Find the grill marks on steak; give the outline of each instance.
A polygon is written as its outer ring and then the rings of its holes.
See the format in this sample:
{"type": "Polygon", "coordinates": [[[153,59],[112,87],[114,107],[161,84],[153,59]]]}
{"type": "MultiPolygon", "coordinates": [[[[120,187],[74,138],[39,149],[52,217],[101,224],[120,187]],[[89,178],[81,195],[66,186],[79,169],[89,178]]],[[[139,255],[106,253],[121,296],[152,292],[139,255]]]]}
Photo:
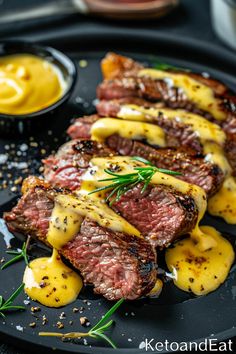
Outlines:
{"type": "MultiPolygon", "coordinates": [[[[154,286],[156,279],[156,255],[152,247],[145,239],[104,228],[88,218],[85,218],[82,223],[80,231],[73,240],[67,243],[59,252],[72,263],[81,273],[86,283],[94,284],[94,292],[101,294],[110,300],[116,300],[123,297],[129,299],[135,299],[148,293],[154,286]]],[[[47,244],[46,238],[50,217],[54,204],[54,199],[58,192],[53,189],[49,189],[42,186],[34,186],[33,188],[29,188],[19,201],[17,205],[9,212],[4,214],[4,218],[10,230],[14,232],[20,232],[24,234],[29,234],[47,244]]]]}
{"type": "Polygon", "coordinates": [[[72,191],[80,188],[81,180],[81,176],[86,170],[89,166],[89,163],[93,156],[99,157],[103,157],[112,156],[116,154],[115,152],[111,150],[108,146],[100,144],[95,141],[89,140],[84,140],[74,141],[72,140],[61,146],[56,155],[51,155],[47,158],[43,160],[44,166],[44,174],[46,177],[47,181],[51,183],[52,185],[70,189],[72,191]]]}

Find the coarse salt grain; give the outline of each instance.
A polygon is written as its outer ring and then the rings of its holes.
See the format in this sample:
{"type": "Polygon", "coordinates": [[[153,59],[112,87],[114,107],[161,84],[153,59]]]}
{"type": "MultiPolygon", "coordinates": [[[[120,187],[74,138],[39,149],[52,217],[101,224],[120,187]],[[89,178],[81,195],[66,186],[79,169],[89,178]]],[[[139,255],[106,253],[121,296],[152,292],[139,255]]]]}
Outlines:
{"type": "Polygon", "coordinates": [[[0,164],[5,164],[8,159],[8,156],[5,154],[0,154],[0,164]]]}
{"type": "Polygon", "coordinates": [[[28,150],[28,145],[24,143],[19,146],[20,151],[22,151],[23,152],[28,150]]]}
{"type": "Polygon", "coordinates": [[[24,169],[28,168],[28,164],[25,162],[10,162],[8,166],[8,168],[11,168],[24,169]]]}
{"type": "Polygon", "coordinates": [[[19,325],[17,325],[16,328],[17,330],[23,332],[23,327],[19,325]]]}

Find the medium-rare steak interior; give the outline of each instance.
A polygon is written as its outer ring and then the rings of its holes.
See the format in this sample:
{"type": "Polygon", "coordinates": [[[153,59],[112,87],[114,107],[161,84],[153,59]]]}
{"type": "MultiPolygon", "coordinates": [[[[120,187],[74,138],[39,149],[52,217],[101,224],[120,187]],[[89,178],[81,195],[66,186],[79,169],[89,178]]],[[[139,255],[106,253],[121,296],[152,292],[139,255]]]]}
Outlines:
{"type": "MultiPolygon", "coordinates": [[[[154,286],[156,281],[156,254],[149,242],[142,237],[112,230],[110,226],[104,227],[88,216],[82,216],[81,223],[77,233],[59,249],[59,253],[69,260],[72,265],[80,271],[86,283],[93,284],[95,292],[101,294],[110,300],[115,300],[123,297],[127,299],[134,299],[148,294],[154,286]]],[[[71,207],[79,201],[79,197],[73,197],[65,192],[50,188],[48,184],[34,178],[29,178],[25,183],[23,195],[16,206],[9,212],[4,214],[4,218],[7,223],[9,229],[14,232],[20,232],[24,234],[29,234],[50,246],[47,237],[50,223],[50,219],[58,196],[63,195],[67,198],[67,209],[70,202],[74,203],[71,207]]],[[[79,213],[74,221],[81,219],[79,213]]],[[[122,218],[117,216],[117,224],[122,218]]]]}

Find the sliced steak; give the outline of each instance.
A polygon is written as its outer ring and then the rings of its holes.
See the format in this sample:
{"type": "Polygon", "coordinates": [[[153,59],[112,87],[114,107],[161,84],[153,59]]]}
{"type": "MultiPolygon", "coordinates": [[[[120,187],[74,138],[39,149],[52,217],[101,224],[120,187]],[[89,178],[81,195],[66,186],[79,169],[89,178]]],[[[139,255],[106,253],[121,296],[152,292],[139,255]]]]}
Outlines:
{"type": "MultiPolygon", "coordinates": [[[[236,138],[232,136],[236,134],[236,95],[227,86],[216,80],[201,74],[191,73],[183,73],[208,86],[212,89],[215,96],[219,101],[219,110],[225,111],[227,119],[220,121],[216,119],[208,112],[202,110],[189,100],[181,88],[175,87],[169,87],[167,82],[163,80],[154,80],[149,77],[138,77],[138,71],[144,67],[131,59],[112,53],[108,53],[106,57],[102,60],[101,66],[105,80],[97,87],[97,95],[100,100],[127,99],[133,100],[135,98],[147,100],[151,103],[161,101],[167,106],[173,108],[181,108],[194,113],[199,114],[221,126],[227,135],[226,149],[228,158],[233,170],[234,175],[236,176],[236,158],[234,152],[230,153],[228,143],[233,152],[236,150],[236,138]]],[[[98,106],[98,109],[101,113],[101,106],[98,106]]]]}
{"type": "Polygon", "coordinates": [[[46,178],[52,185],[70,189],[72,191],[80,188],[80,182],[81,176],[86,170],[89,166],[89,163],[92,157],[104,157],[116,155],[115,151],[112,151],[109,147],[104,144],[97,143],[96,141],[88,140],[82,140],[74,141],[72,140],[63,145],[58,151],[55,155],[51,155],[47,158],[43,160],[44,168],[44,174],[46,178]]]}
{"type": "MultiPolygon", "coordinates": [[[[190,183],[196,184],[204,189],[208,195],[213,195],[222,185],[224,177],[223,173],[217,165],[204,161],[203,155],[201,157],[202,149],[198,139],[191,139],[194,133],[190,130],[176,121],[169,121],[165,119],[162,120],[166,122],[165,127],[167,142],[167,146],[174,147],[174,149],[165,148],[163,149],[152,147],[142,142],[126,139],[116,135],[109,137],[106,141],[106,145],[118,154],[126,156],[140,156],[149,160],[158,167],[176,170],[184,174],[180,178],[190,183]],[[186,149],[181,148],[182,144],[187,147],[186,149]]],[[[74,132],[73,136],[79,138],[84,138],[83,134],[84,128],[80,129],[83,123],[84,118],[80,118],[74,123],[73,132],[74,132]]],[[[91,120],[91,127],[94,122],[94,115],[91,120]]],[[[88,127],[88,117],[86,117],[86,127],[88,127]]]]}
{"type": "MultiPolygon", "coordinates": [[[[157,103],[153,104],[146,100],[140,98],[134,97],[124,97],[124,98],[109,100],[102,100],[98,101],[96,105],[96,109],[100,117],[114,117],[116,118],[123,104],[132,104],[140,106],[145,108],[156,107],[157,107],[157,103]]],[[[160,104],[160,108],[164,105],[160,104]]]]}
{"type": "MultiPolygon", "coordinates": [[[[143,215],[143,220],[146,216],[146,209],[142,209],[145,204],[149,207],[150,213],[149,217],[152,221],[152,225],[157,225],[153,230],[151,239],[154,246],[158,246],[162,247],[167,245],[176,238],[192,230],[195,224],[197,215],[197,210],[192,197],[183,195],[182,193],[178,193],[174,188],[170,188],[165,185],[148,187],[148,191],[153,198],[149,199],[147,192],[142,194],[138,187],[132,192],[130,191],[128,195],[129,203],[126,199],[126,205],[114,202],[112,206],[115,210],[118,210],[125,219],[132,224],[137,219],[135,223],[140,232],[143,232],[146,237],[150,238],[149,231],[149,226],[147,232],[144,232],[143,223],[143,221],[139,230],[138,223],[140,219],[136,213],[139,207],[139,213],[143,215]],[[173,219],[169,218],[169,223],[167,223],[166,218],[170,205],[173,209],[173,219]],[[134,203],[136,203],[134,212],[132,217],[128,214],[126,214],[126,208],[130,208],[131,215],[134,203]],[[134,198],[132,199],[132,193],[134,193],[134,198]],[[159,199],[158,195],[162,196],[159,199]],[[150,211],[153,207],[153,212],[150,211]]],[[[59,153],[61,157],[59,161],[56,156],[54,164],[56,166],[57,161],[64,166],[64,170],[61,173],[58,168],[58,173],[51,174],[47,165],[46,165],[44,175],[47,181],[52,185],[59,187],[63,186],[74,190],[79,188],[82,180],[81,169],[78,169],[78,173],[73,175],[71,179],[67,181],[64,177],[67,173],[66,170],[67,158],[65,144],[59,153]],[[63,157],[63,150],[65,154],[63,157]]],[[[70,161],[67,168],[70,172],[70,161]]],[[[74,144],[80,144],[77,140],[74,144]]],[[[192,179],[196,178],[193,173],[192,179]]],[[[164,158],[163,160],[163,166],[165,166],[164,158]]],[[[147,225],[150,224],[150,220],[148,220],[147,225]]],[[[86,173],[86,168],[82,170],[86,173]]],[[[173,165],[173,161],[171,161],[171,166],[173,165]]],[[[74,153],[80,154],[78,151],[74,153]]],[[[190,166],[189,168],[189,175],[190,173],[190,166]]]]}
{"type": "MultiPolygon", "coordinates": [[[[182,88],[174,87],[169,87],[167,82],[163,80],[153,79],[149,77],[141,77],[135,76],[131,77],[125,76],[124,77],[111,80],[104,80],[97,88],[97,97],[101,100],[109,100],[135,97],[149,101],[152,103],[161,101],[165,103],[166,106],[174,109],[181,108],[194,113],[199,114],[219,124],[219,121],[215,120],[213,116],[208,112],[203,110],[196,106],[196,104],[188,99],[182,88]]],[[[229,94],[223,94],[219,109],[223,110],[230,116],[232,114],[236,115],[235,103],[234,98],[229,94]]]]}
{"type": "MultiPolygon", "coordinates": [[[[94,221],[86,217],[82,223],[80,231],[77,235],[60,250],[61,254],[70,261],[73,266],[80,271],[86,283],[93,284],[95,292],[101,294],[110,300],[116,300],[123,297],[132,300],[148,294],[155,284],[156,278],[156,254],[149,242],[142,238],[111,230],[103,227],[94,221]]],[[[4,214],[4,218],[9,228],[12,232],[19,232],[25,234],[30,235],[47,244],[46,237],[50,218],[54,204],[54,198],[60,192],[47,186],[43,186],[41,181],[38,186],[34,179],[33,186],[28,186],[25,193],[14,208],[9,212],[4,214]]]]}

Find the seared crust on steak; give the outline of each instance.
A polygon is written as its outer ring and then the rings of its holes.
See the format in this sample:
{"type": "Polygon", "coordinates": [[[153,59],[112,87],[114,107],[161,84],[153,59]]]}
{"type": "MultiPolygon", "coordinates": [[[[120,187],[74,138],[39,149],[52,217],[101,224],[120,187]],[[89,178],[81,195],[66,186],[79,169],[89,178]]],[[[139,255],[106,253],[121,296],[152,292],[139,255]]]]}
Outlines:
{"type": "MultiPolygon", "coordinates": [[[[129,58],[112,53],[108,53],[102,61],[101,63],[101,67],[103,74],[105,80],[97,87],[97,94],[98,98],[107,100],[128,97],[137,97],[146,99],[151,102],[160,101],[158,100],[164,101],[167,106],[174,108],[183,108],[192,112],[200,114],[209,118],[214,119],[210,114],[198,108],[193,102],[189,101],[185,94],[177,87],[169,87],[165,81],[146,77],[138,77],[138,72],[145,67],[137,62],[129,58]]],[[[228,88],[222,83],[212,78],[204,76],[200,74],[188,72],[183,72],[179,71],[179,73],[183,73],[208,86],[212,89],[216,97],[223,99],[219,108],[229,113],[236,113],[236,98],[228,88]]]]}
{"type": "MultiPolygon", "coordinates": [[[[131,58],[127,57],[112,52],[108,52],[101,62],[101,68],[104,79],[110,80],[118,78],[129,77],[136,76],[141,69],[144,69],[144,65],[136,61],[131,58]]],[[[227,94],[228,90],[227,86],[220,82],[210,77],[207,77],[200,74],[191,72],[187,72],[189,76],[212,88],[216,94],[221,95],[227,94]]],[[[184,75],[187,73],[183,71],[184,75]]]]}
{"type": "MultiPolygon", "coordinates": [[[[86,283],[93,284],[95,292],[101,294],[110,300],[116,300],[122,298],[131,299],[135,299],[148,294],[155,284],[156,278],[156,254],[149,242],[142,238],[120,232],[116,232],[101,226],[94,221],[86,217],[83,221],[79,233],[59,251],[63,256],[69,260],[74,267],[80,271],[86,283]]],[[[54,200],[56,195],[61,192],[43,185],[42,180],[37,186],[37,179],[32,179],[27,182],[26,192],[15,207],[9,212],[4,214],[4,218],[9,228],[12,232],[19,232],[27,235],[31,235],[44,243],[48,244],[46,238],[50,218],[54,204],[54,200]]]]}

